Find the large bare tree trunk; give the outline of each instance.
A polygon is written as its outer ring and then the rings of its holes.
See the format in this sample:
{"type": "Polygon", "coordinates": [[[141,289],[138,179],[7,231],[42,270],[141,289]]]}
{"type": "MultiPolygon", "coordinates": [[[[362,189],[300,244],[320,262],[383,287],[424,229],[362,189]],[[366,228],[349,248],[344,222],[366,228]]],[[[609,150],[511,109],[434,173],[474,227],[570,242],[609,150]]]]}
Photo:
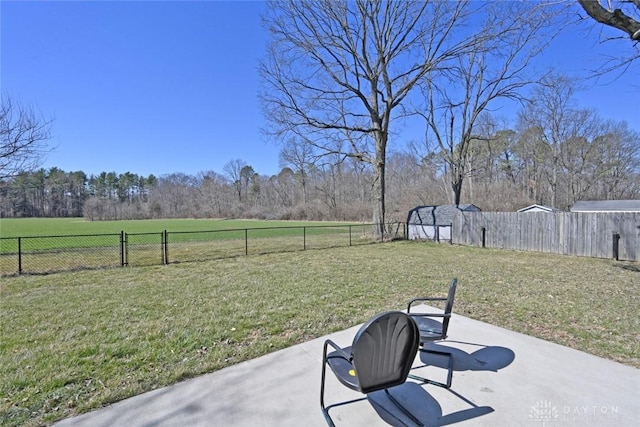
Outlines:
{"type": "Polygon", "coordinates": [[[385,187],[386,181],[385,177],[386,167],[386,135],[381,132],[378,132],[376,140],[376,160],[374,164],[374,173],[372,189],[375,202],[373,209],[373,222],[376,234],[381,237],[384,236],[386,215],[385,217],[385,201],[386,191],[385,187]]]}

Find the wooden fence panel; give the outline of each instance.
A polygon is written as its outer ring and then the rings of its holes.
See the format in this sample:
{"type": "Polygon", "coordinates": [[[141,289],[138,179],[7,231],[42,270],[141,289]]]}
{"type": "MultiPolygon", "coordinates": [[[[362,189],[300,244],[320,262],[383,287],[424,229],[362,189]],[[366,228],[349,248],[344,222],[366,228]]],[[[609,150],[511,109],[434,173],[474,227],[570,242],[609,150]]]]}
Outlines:
{"type": "Polygon", "coordinates": [[[559,212],[554,213],[536,212],[529,213],[503,212],[467,212],[459,211],[454,214],[452,229],[452,243],[493,248],[522,250],[601,258],[614,258],[616,249],[619,260],[640,261],[640,213],[581,213],[559,212]]]}
{"type": "Polygon", "coordinates": [[[640,214],[626,213],[618,219],[618,225],[621,238],[620,246],[621,254],[621,259],[624,259],[640,261],[640,214]],[[630,236],[635,236],[635,239],[630,238],[630,236]]]}

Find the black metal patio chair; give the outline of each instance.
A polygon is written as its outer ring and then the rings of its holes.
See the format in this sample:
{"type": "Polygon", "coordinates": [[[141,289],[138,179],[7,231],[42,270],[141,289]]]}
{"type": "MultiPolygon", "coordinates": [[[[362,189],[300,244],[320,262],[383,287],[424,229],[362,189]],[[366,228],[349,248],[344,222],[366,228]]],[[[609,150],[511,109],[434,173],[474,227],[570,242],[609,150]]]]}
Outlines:
{"type": "Polygon", "coordinates": [[[450,285],[447,297],[421,297],[412,299],[408,305],[407,312],[412,318],[418,326],[420,337],[420,351],[444,356],[448,358],[448,370],[446,383],[431,380],[411,374],[410,378],[422,381],[431,384],[446,388],[450,388],[452,383],[453,367],[454,358],[452,354],[448,352],[431,349],[426,346],[430,342],[445,340],[447,337],[448,329],[451,317],[458,279],[454,278],[450,285]],[[417,312],[412,310],[412,306],[417,303],[423,303],[425,302],[444,302],[444,308],[442,312],[435,313],[417,312]]]}
{"type": "Polygon", "coordinates": [[[326,406],[324,401],[326,370],[326,366],[330,367],[340,383],[353,390],[366,394],[383,389],[390,401],[416,424],[421,424],[412,414],[395,399],[389,391],[389,388],[403,384],[406,380],[417,353],[419,342],[419,334],[417,326],[413,319],[405,313],[397,311],[391,311],[376,315],[365,323],[356,334],[350,347],[342,348],[329,339],[324,342],[320,398],[321,407],[327,423],[331,426],[335,425],[329,413],[329,408],[354,402],[362,399],[354,400],[326,406]],[[329,346],[333,348],[332,352],[328,353],[329,346]]]}

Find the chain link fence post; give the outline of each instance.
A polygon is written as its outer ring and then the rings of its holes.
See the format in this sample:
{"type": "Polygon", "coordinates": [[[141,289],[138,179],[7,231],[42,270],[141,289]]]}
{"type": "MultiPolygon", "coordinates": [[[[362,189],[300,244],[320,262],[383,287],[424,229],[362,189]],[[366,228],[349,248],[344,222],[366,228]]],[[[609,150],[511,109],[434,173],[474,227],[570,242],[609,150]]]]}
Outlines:
{"type": "Polygon", "coordinates": [[[18,237],[18,274],[22,274],[22,244],[21,246],[22,238],[20,237],[18,237]]]}
{"type": "Polygon", "coordinates": [[[163,260],[163,264],[167,265],[169,262],[168,241],[168,234],[167,230],[164,230],[162,234],[162,240],[163,260]]]}
{"type": "Polygon", "coordinates": [[[126,265],[126,239],[124,231],[120,231],[120,262],[122,268],[126,265]]]}

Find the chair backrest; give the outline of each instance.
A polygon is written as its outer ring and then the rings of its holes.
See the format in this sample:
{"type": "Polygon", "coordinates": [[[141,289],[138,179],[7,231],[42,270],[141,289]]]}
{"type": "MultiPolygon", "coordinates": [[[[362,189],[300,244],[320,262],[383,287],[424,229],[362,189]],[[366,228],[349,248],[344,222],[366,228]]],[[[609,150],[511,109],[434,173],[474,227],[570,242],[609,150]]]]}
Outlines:
{"type": "Polygon", "coordinates": [[[374,316],[362,326],[354,338],[351,351],[353,358],[353,364],[360,387],[361,393],[368,393],[401,384],[405,382],[417,353],[419,342],[419,334],[418,327],[410,316],[405,313],[397,311],[391,311],[374,316]]]}
{"type": "Polygon", "coordinates": [[[448,316],[443,317],[442,328],[442,332],[443,338],[447,336],[448,327],[450,319],[450,315],[452,312],[455,296],[457,284],[457,278],[454,278],[451,283],[449,290],[447,299],[444,313],[448,316]]]}

